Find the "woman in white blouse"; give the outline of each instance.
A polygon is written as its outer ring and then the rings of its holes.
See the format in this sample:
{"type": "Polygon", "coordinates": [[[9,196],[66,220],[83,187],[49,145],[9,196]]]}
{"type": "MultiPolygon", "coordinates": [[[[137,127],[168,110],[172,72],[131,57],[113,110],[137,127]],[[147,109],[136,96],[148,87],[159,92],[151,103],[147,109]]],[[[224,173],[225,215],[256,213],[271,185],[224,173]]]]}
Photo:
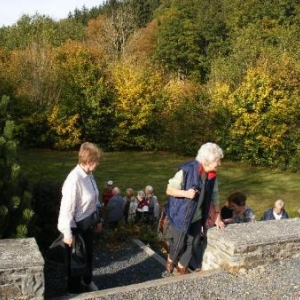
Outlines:
{"type": "Polygon", "coordinates": [[[62,192],[62,197],[58,221],[58,229],[63,235],[63,240],[70,252],[73,240],[73,235],[77,232],[81,234],[85,242],[87,258],[87,270],[86,274],[83,278],[70,276],[70,271],[69,269],[68,288],[70,293],[78,293],[82,291],[81,286],[85,286],[85,290],[92,291],[99,290],[92,280],[93,241],[93,232],[100,232],[102,229],[102,221],[98,215],[97,210],[99,206],[99,191],[95,180],[92,174],[99,164],[102,152],[94,143],[85,142],[80,147],[77,166],[69,173],[63,185],[62,192]]]}

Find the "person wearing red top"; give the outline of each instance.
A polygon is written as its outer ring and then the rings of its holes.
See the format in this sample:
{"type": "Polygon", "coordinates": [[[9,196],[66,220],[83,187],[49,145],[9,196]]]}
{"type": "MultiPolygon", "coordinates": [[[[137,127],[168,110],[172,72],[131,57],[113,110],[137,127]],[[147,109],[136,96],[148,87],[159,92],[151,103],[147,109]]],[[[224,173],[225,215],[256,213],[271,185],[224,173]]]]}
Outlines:
{"type": "Polygon", "coordinates": [[[114,186],[113,185],[113,181],[109,180],[107,183],[106,187],[103,192],[102,195],[102,202],[104,205],[105,206],[107,205],[110,199],[113,195],[113,190],[114,186]]]}

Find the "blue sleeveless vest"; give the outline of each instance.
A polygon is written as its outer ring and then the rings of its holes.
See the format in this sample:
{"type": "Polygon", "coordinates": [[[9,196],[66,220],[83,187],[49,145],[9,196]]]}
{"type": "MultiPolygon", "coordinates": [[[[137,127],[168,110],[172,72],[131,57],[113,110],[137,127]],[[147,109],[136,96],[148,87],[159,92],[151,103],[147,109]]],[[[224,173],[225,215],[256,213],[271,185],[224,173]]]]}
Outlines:
{"type": "MultiPolygon", "coordinates": [[[[191,222],[197,205],[197,199],[192,200],[188,198],[180,198],[169,196],[168,201],[166,207],[166,213],[168,217],[171,224],[177,229],[182,232],[186,233],[191,222]]],[[[183,190],[187,190],[191,188],[201,190],[202,186],[202,181],[199,175],[199,169],[200,165],[198,161],[195,160],[190,162],[186,163],[179,167],[179,170],[183,170],[184,176],[184,183],[183,190]]],[[[206,185],[202,213],[202,222],[204,225],[207,219],[214,185],[216,177],[206,180],[206,185]]]]}

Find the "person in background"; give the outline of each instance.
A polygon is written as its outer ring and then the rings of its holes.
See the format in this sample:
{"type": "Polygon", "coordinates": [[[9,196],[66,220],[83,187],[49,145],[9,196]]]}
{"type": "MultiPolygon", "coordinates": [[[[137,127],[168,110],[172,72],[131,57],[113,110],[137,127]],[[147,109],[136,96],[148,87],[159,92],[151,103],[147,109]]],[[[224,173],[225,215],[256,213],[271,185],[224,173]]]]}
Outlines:
{"type": "Polygon", "coordinates": [[[146,200],[148,201],[149,209],[149,220],[152,224],[153,223],[157,222],[160,216],[160,211],[158,199],[156,195],[155,196],[153,192],[153,188],[151,185],[147,185],[145,189],[146,200]]]}
{"type": "Polygon", "coordinates": [[[113,195],[106,206],[106,215],[107,221],[109,228],[115,228],[118,226],[119,222],[122,218],[123,214],[123,203],[124,203],[122,195],[121,197],[121,192],[118,187],[114,187],[112,190],[112,195],[113,195]]]}
{"type": "Polygon", "coordinates": [[[123,211],[124,219],[126,224],[129,222],[133,222],[135,218],[136,210],[138,203],[138,201],[134,195],[134,190],[131,188],[127,188],[126,190],[126,194],[123,199],[124,206],[123,211]]]}
{"type": "Polygon", "coordinates": [[[93,143],[86,142],[81,145],[78,156],[78,164],[69,174],[64,182],[62,189],[62,196],[58,220],[58,230],[62,233],[64,242],[68,253],[68,289],[69,293],[80,293],[82,290],[82,286],[89,291],[95,291],[99,289],[92,280],[93,243],[93,231],[100,232],[102,229],[102,220],[97,214],[97,206],[99,195],[99,191],[95,180],[92,173],[96,169],[99,164],[102,153],[100,149],[93,143]],[[86,274],[83,278],[71,276],[70,260],[71,254],[71,248],[75,233],[80,233],[85,243],[87,258],[87,269],[86,274]]]}
{"type": "Polygon", "coordinates": [[[221,208],[221,218],[224,222],[225,219],[231,219],[233,217],[233,213],[232,204],[228,197],[226,200],[226,201],[225,205],[221,208]]]}
{"type": "Polygon", "coordinates": [[[228,197],[228,202],[231,203],[231,206],[233,210],[233,213],[231,218],[225,219],[222,221],[226,224],[238,223],[251,222],[256,220],[256,217],[252,209],[246,205],[246,200],[247,198],[245,194],[241,192],[235,192],[228,197]]]}
{"type": "Polygon", "coordinates": [[[218,183],[216,175],[217,168],[221,165],[221,160],[223,157],[223,151],[217,144],[211,143],[206,143],[201,146],[195,159],[182,165],[177,173],[169,180],[166,192],[168,196],[168,201],[166,207],[166,213],[171,225],[171,235],[170,252],[167,259],[166,267],[167,273],[172,273],[175,267],[180,275],[189,273],[188,267],[194,251],[196,251],[199,244],[200,234],[205,226],[211,204],[212,202],[215,209],[216,217],[215,224],[217,228],[224,228],[224,224],[220,218],[219,195],[218,183]]]}
{"type": "Polygon", "coordinates": [[[103,192],[102,195],[102,202],[105,207],[108,203],[110,199],[113,195],[112,191],[113,187],[113,181],[109,180],[110,181],[107,181],[106,187],[103,192]]]}
{"type": "Polygon", "coordinates": [[[141,221],[144,222],[148,222],[148,217],[149,209],[148,202],[146,199],[146,197],[144,191],[140,190],[137,194],[138,205],[137,206],[136,213],[135,222],[138,223],[141,221]]]}
{"type": "Polygon", "coordinates": [[[268,210],[263,214],[262,219],[264,221],[269,220],[273,220],[288,219],[289,217],[287,213],[284,208],[284,204],[285,205],[283,200],[279,199],[280,200],[276,200],[274,204],[274,207],[268,210]]]}

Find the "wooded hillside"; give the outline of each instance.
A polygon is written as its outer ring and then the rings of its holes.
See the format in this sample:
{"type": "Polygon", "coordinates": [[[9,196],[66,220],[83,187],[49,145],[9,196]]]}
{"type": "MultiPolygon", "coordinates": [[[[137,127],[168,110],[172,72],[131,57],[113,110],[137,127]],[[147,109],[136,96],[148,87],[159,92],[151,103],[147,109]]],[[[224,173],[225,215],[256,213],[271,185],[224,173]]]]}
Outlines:
{"type": "Polygon", "coordinates": [[[8,116],[15,124],[19,145],[30,147],[66,149],[73,149],[86,140],[98,143],[102,148],[111,150],[146,149],[168,150],[193,155],[201,143],[211,141],[219,143],[225,152],[226,158],[245,161],[254,164],[296,170],[300,156],[300,100],[299,96],[300,62],[300,2],[296,0],[197,0],[109,0],[104,5],[88,10],[84,8],[70,13],[69,18],[57,22],[46,16],[22,16],[15,25],[0,28],[0,98],[4,95],[9,96],[8,116]]]}

